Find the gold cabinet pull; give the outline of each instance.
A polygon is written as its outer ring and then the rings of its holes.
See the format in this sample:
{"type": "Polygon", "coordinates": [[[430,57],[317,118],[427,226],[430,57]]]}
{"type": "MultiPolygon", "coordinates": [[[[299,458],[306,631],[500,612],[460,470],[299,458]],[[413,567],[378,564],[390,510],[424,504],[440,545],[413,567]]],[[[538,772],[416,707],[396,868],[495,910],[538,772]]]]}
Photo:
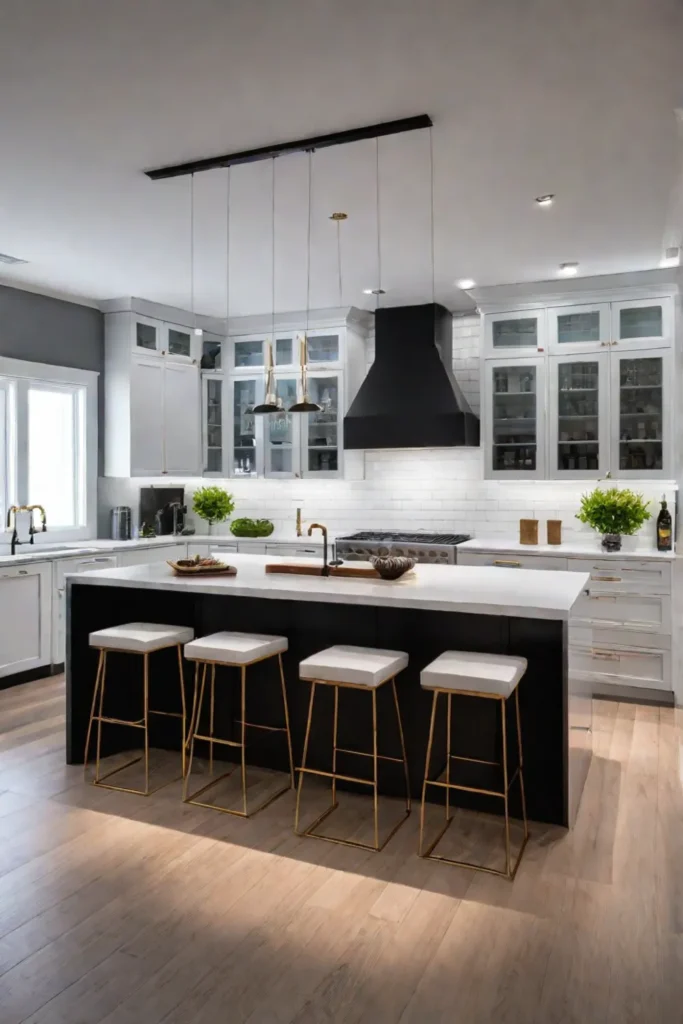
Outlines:
{"type": "Polygon", "coordinates": [[[595,581],[606,582],[621,582],[623,578],[615,576],[591,576],[591,579],[595,581]]]}
{"type": "Polygon", "coordinates": [[[603,660],[619,660],[621,656],[614,652],[610,652],[597,650],[592,649],[591,652],[591,656],[598,659],[603,660]]]}
{"type": "Polygon", "coordinates": [[[493,565],[498,566],[505,567],[503,566],[512,567],[521,567],[521,562],[512,560],[494,560],[493,565]]]}

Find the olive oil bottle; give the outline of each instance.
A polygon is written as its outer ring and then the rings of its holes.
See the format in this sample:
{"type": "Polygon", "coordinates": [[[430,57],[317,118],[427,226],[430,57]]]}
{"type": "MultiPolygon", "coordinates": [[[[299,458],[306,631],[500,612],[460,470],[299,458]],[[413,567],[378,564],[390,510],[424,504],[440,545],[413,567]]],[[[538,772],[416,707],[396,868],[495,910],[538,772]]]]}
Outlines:
{"type": "Polygon", "coordinates": [[[667,502],[664,495],[661,502],[661,509],[657,518],[657,549],[660,551],[672,551],[672,516],[668,509],[667,502]]]}

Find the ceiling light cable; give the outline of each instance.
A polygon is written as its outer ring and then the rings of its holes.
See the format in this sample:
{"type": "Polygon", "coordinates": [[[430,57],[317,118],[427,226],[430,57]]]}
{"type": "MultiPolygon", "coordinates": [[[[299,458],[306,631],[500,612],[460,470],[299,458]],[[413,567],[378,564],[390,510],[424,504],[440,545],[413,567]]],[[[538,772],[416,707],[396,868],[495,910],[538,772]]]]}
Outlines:
{"type": "Polygon", "coordinates": [[[430,187],[430,210],[431,224],[430,233],[431,255],[431,288],[432,304],[435,304],[435,200],[434,177],[434,164],[433,133],[432,126],[429,130],[430,187]]]}
{"type": "Polygon", "coordinates": [[[377,277],[376,300],[376,309],[379,308],[381,295],[383,294],[382,283],[381,235],[380,183],[379,137],[376,137],[376,169],[375,179],[376,203],[377,250],[377,277]]]}

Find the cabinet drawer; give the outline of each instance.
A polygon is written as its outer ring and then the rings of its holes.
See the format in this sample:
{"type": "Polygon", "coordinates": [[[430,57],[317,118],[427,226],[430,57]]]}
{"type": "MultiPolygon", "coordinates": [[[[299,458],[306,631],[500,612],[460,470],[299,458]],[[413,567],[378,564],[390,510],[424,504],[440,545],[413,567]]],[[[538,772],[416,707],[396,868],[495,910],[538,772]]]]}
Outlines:
{"type": "Polygon", "coordinates": [[[628,560],[603,560],[597,559],[569,559],[569,568],[576,571],[588,572],[591,578],[589,590],[598,592],[614,590],[637,593],[652,592],[663,594],[671,594],[671,564],[667,562],[628,560]]]}
{"type": "Polygon", "coordinates": [[[457,565],[491,566],[509,568],[516,568],[554,570],[567,570],[567,558],[550,556],[502,553],[469,552],[458,550],[457,555],[457,565]]]}
{"type": "Polygon", "coordinates": [[[635,594],[621,592],[613,593],[595,592],[591,586],[590,591],[579,596],[572,610],[572,621],[580,620],[594,624],[609,623],[628,626],[641,630],[667,633],[671,633],[671,600],[669,596],[643,593],[635,594]]]}
{"type": "Polygon", "coordinates": [[[569,624],[569,645],[573,646],[604,649],[610,649],[614,647],[659,650],[672,650],[672,638],[670,634],[664,633],[658,633],[621,628],[617,626],[595,626],[584,624],[575,625],[572,619],[569,624]]]}
{"type": "Polygon", "coordinates": [[[569,672],[591,677],[595,682],[665,689],[671,689],[671,652],[667,650],[638,650],[633,648],[605,647],[596,646],[589,648],[569,647],[569,672]]]}

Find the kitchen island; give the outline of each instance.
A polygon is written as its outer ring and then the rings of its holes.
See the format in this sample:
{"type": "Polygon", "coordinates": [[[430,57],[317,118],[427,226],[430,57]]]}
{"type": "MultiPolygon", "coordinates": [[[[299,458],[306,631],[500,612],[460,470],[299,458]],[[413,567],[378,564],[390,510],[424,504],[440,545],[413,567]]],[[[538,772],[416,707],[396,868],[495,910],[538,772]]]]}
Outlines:
{"type": "MultiPolygon", "coordinates": [[[[82,763],[98,655],[87,644],[90,631],[136,620],[191,626],[197,637],[224,629],[288,636],[289,648],[284,657],[295,763],[300,763],[310,687],[298,679],[298,661],[336,643],[404,650],[411,656],[409,666],[397,679],[413,796],[421,792],[431,699],[419,686],[419,670],[445,650],[456,649],[525,656],[529,666],[520,686],[527,805],[531,819],[568,826],[574,819],[590,757],[590,695],[569,675],[567,632],[572,607],[588,583],[588,574],[466,566],[420,565],[399,581],[265,574],[265,564],[293,560],[249,554],[229,556],[238,573],[233,577],[176,577],[165,563],[81,573],[67,580],[67,763],[82,763]]],[[[500,748],[500,726],[492,702],[463,698],[454,701],[453,752],[492,761],[500,748]]],[[[129,655],[109,659],[107,695],[116,717],[135,718],[141,704],[140,668],[129,655]]],[[[364,693],[344,693],[339,705],[340,745],[371,750],[371,714],[364,693]]],[[[278,724],[278,681],[273,666],[265,662],[250,668],[247,701],[265,723],[278,724]]],[[[309,750],[309,765],[328,769],[331,753],[332,698],[321,699],[309,750]]],[[[170,652],[159,652],[151,661],[152,700],[172,702],[177,695],[170,652]]],[[[223,724],[229,737],[239,689],[230,683],[232,670],[224,669],[216,692],[217,728],[223,724]]],[[[286,771],[286,752],[265,733],[248,748],[247,762],[286,771]]],[[[378,699],[380,741],[390,748],[398,742],[389,692],[378,699]]],[[[180,740],[172,718],[154,721],[151,744],[158,747],[179,748],[180,740]]],[[[126,728],[110,726],[102,752],[109,754],[135,746],[139,738],[126,728]]],[[[461,805],[500,813],[501,802],[480,794],[459,792],[452,797],[461,805]]],[[[387,763],[379,786],[385,794],[402,794],[402,773],[387,763]]],[[[435,753],[445,749],[442,735],[435,735],[435,753]]],[[[486,788],[479,780],[463,783],[486,788]]]]}

